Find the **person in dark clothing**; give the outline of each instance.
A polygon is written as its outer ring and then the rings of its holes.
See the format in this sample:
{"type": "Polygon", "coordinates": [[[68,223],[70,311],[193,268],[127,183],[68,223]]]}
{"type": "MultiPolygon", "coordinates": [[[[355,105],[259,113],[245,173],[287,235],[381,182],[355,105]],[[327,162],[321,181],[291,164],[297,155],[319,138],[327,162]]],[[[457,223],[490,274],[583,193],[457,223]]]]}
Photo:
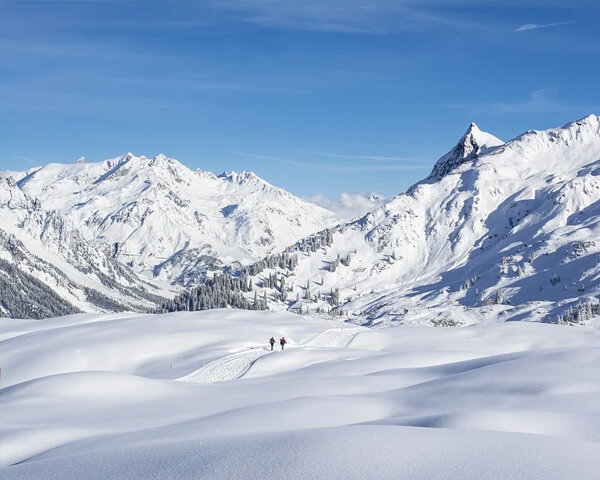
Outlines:
{"type": "Polygon", "coordinates": [[[271,349],[272,352],[274,347],[275,341],[274,337],[271,337],[269,341],[271,349]]]}
{"type": "Polygon", "coordinates": [[[283,350],[285,345],[287,342],[285,338],[286,337],[281,337],[280,341],[281,349],[283,350]]]}

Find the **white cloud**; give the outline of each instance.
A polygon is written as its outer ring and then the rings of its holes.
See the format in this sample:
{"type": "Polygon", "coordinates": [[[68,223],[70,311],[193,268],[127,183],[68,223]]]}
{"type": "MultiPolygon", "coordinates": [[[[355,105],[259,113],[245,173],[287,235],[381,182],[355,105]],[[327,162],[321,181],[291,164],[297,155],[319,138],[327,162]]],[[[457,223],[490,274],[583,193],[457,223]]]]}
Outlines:
{"type": "Polygon", "coordinates": [[[292,29],[296,30],[361,34],[383,34],[401,31],[429,31],[436,28],[441,29],[453,28],[460,29],[481,29],[480,23],[442,16],[439,12],[438,1],[406,1],[372,0],[366,2],[361,0],[219,0],[214,3],[219,9],[233,13],[246,22],[271,28],[292,29]]]}
{"type": "Polygon", "coordinates": [[[541,88],[530,93],[526,99],[514,101],[485,102],[456,105],[449,105],[446,107],[461,109],[471,112],[473,114],[524,114],[535,113],[564,112],[591,111],[596,109],[588,106],[576,105],[570,105],[555,97],[556,88],[541,88]]]}
{"type": "Polygon", "coordinates": [[[514,30],[514,32],[519,32],[539,29],[571,24],[575,22],[571,21],[564,21],[562,22],[550,23],[546,24],[530,23],[521,25],[514,30]]]}
{"type": "Polygon", "coordinates": [[[402,162],[417,163],[417,166],[422,166],[417,162],[422,162],[422,160],[411,158],[397,156],[381,155],[354,155],[333,153],[327,152],[315,151],[314,154],[327,157],[334,158],[342,159],[359,160],[369,160],[379,162],[391,163],[402,162]]]}
{"type": "MultiPolygon", "coordinates": [[[[364,159],[370,159],[372,162],[353,162],[349,164],[339,163],[324,163],[320,161],[301,161],[285,158],[234,150],[229,153],[244,157],[276,163],[283,163],[324,172],[333,172],[360,177],[384,183],[387,179],[370,176],[369,173],[380,172],[419,170],[427,169],[430,165],[424,161],[419,162],[415,160],[413,163],[402,163],[408,160],[404,158],[402,162],[394,162],[393,159],[398,157],[359,156],[332,154],[327,154],[329,157],[355,160],[364,159]]],[[[323,152],[313,152],[314,154],[323,155],[323,152]]]]}
{"type": "Polygon", "coordinates": [[[326,197],[322,193],[305,199],[335,213],[343,220],[347,221],[361,216],[371,211],[384,203],[386,199],[383,195],[376,193],[359,193],[341,193],[337,200],[332,200],[326,197]]]}

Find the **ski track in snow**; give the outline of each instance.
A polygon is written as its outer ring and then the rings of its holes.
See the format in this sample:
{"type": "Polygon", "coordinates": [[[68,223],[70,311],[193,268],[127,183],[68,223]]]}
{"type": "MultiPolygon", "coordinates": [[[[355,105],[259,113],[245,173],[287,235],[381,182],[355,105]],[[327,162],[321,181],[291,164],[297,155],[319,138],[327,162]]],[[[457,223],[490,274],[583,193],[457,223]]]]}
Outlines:
{"type": "Polygon", "coordinates": [[[256,360],[267,354],[266,348],[262,347],[257,348],[255,347],[250,349],[223,357],[210,362],[199,369],[186,376],[177,379],[177,381],[183,381],[199,383],[211,383],[221,381],[233,380],[241,377],[249,370],[256,360]]]}
{"type": "Polygon", "coordinates": [[[358,327],[360,328],[333,328],[326,330],[304,343],[300,343],[301,346],[315,348],[344,348],[348,346],[359,332],[365,329],[358,327]]]}
{"type": "MultiPolygon", "coordinates": [[[[188,375],[178,378],[177,381],[200,383],[210,383],[234,380],[241,378],[248,373],[252,367],[258,360],[266,355],[279,351],[277,343],[273,352],[266,347],[251,347],[215,360],[210,362],[188,375]]],[[[346,348],[363,328],[359,327],[352,328],[331,328],[303,342],[293,345],[288,344],[287,349],[309,348],[346,348]]]]}

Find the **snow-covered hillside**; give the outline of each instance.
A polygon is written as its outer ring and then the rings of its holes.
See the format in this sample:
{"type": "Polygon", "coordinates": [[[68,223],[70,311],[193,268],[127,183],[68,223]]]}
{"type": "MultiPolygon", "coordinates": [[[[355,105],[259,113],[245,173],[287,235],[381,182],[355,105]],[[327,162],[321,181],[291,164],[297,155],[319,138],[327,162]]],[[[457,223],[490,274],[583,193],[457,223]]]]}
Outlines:
{"type": "Polygon", "coordinates": [[[2,361],[0,475],[2,479],[120,480],[143,479],[245,479],[266,478],[348,480],[409,478],[414,479],[596,479],[600,468],[600,332],[592,327],[571,328],[527,322],[497,323],[452,329],[397,326],[384,329],[370,329],[286,313],[216,310],[208,312],[181,312],[163,315],[75,315],[41,321],[0,319],[2,361]],[[267,339],[285,335],[289,342],[287,350],[267,351],[267,339]]]}
{"type": "Polygon", "coordinates": [[[262,262],[254,279],[254,286],[265,287],[271,307],[307,311],[341,311],[359,323],[403,322],[448,325],[473,323],[485,316],[517,319],[530,318],[556,321],[570,307],[587,302],[597,305],[600,292],[600,117],[591,115],[562,127],[545,131],[530,131],[506,143],[472,125],[454,148],[436,163],[430,176],[360,219],[323,232],[296,244],[289,252],[295,252],[298,262],[293,269],[277,267],[277,262],[262,262]],[[285,294],[280,290],[283,277],[285,294]]]}
{"type": "Polygon", "coordinates": [[[151,158],[129,154],[99,163],[52,164],[20,174],[12,172],[23,192],[41,200],[45,208],[56,210],[79,227],[87,240],[93,243],[99,241],[113,243],[116,257],[136,271],[169,283],[192,284],[202,279],[208,271],[215,271],[228,264],[249,263],[337,222],[337,217],[331,212],[294,196],[282,189],[273,186],[250,172],[215,174],[201,170],[193,171],[175,160],[162,155],[151,158]]]}
{"type": "Polygon", "coordinates": [[[111,255],[110,246],[99,242],[92,247],[71,223],[56,212],[45,210],[38,199],[32,199],[19,189],[12,178],[0,178],[0,316],[32,317],[39,318],[80,311],[100,312],[130,309],[143,311],[154,307],[175,292],[165,291],[146,281],[142,281],[131,271],[114,260],[111,255]]]}

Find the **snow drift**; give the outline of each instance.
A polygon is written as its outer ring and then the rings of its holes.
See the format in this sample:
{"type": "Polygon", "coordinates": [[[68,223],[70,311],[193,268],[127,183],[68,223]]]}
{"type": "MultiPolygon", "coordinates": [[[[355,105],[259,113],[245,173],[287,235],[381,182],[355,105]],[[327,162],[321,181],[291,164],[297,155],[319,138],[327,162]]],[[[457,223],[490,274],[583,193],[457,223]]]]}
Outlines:
{"type": "Polygon", "coordinates": [[[383,329],[371,329],[284,313],[217,310],[146,316],[130,314],[78,315],[40,321],[0,320],[3,386],[0,391],[2,478],[121,479],[144,478],[205,478],[209,479],[258,478],[284,473],[287,478],[424,478],[572,478],[593,479],[599,470],[600,412],[600,332],[590,327],[571,328],[527,322],[498,323],[454,329],[397,326],[383,329]],[[272,352],[265,349],[270,335],[286,335],[290,349],[272,352]],[[246,368],[231,376],[229,359],[245,357],[246,368]],[[212,364],[212,377],[192,375],[212,364]]]}

